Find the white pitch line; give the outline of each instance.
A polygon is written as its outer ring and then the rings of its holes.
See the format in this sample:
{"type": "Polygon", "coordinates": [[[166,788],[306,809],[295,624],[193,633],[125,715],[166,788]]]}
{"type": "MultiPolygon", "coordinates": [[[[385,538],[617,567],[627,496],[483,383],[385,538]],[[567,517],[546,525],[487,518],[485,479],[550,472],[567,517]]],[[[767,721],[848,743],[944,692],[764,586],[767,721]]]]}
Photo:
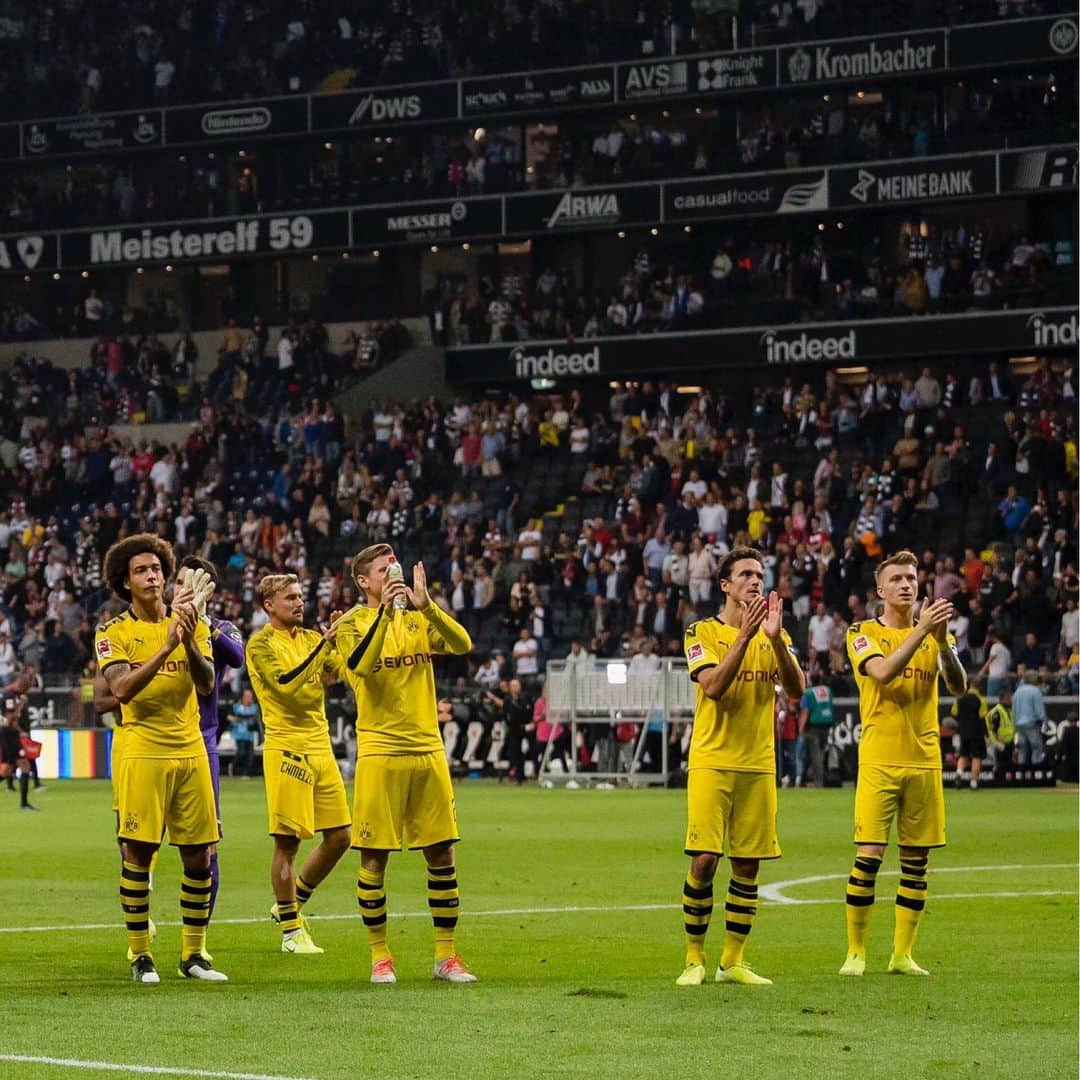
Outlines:
{"type": "MultiPolygon", "coordinates": [[[[760,898],[776,903],[792,905],[811,904],[831,901],[791,898],[784,894],[786,890],[795,886],[847,879],[849,872],[809,876],[796,879],[761,885],[759,889],[760,898]]],[[[1004,872],[1031,870],[1076,869],[1077,863],[1061,864],[1043,864],[1035,865],[1007,864],[963,867],[957,866],[931,867],[930,875],[954,873],[1004,872]]],[[[976,895],[1003,897],[1014,895],[1061,895],[1057,892],[1045,893],[1029,892],[1025,893],[943,894],[936,895],[931,892],[931,897],[935,899],[965,898],[976,895]]],[[[880,871],[878,876],[899,876],[899,870],[890,869],[880,871]]]]}
{"type": "Polygon", "coordinates": [[[15,1063],[38,1064],[96,1071],[208,1078],[215,1080],[307,1080],[307,1078],[289,1077],[256,1073],[245,1073],[226,1071],[217,1071],[176,1067],[139,1065],[123,1063],[95,1061],[51,1057],[0,1053],[0,1060],[15,1063]]]}
{"type": "MultiPolygon", "coordinates": [[[[666,911],[680,908],[681,904],[657,904],[542,907],[462,911],[465,918],[528,916],[558,914],[666,911]]],[[[785,896],[782,891],[796,885],[846,879],[848,873],[813,876],[760,886],[761,898],[774,903],[790,905],[843,902],[843,898],[797,899],[785,896]]],[[[0,934],[15,933],[41,933],[104,930],[123,930],[120,920],[116,922],[74,925],[0,926],[0,934]]],[[[947,873],[1028,870],[1075,869],[1077,864],[1008,865],[936,868],[933,873],[947,873]]],[[[982,896],[1000,898],[1027,896],[1074,895],[1075,890],[939,894],[932,894],[933,899],[962,899],[982,896]]],[[[269,922],[267,917],[244,917],[240,918],[214,918],[212,925],[248,925],[269,922]]],[[[351,920],[359,918],[356,913],[309,916],[312,922],[351,920]]],[[[430,911],[389,912],[390,918],[430,918],[430,911]]],[[[158,927],[176,927],[178,922],[157,922],[158,927]]],[[[881,871],[880,876],[897,875],[898,871],[881,871]]]]}

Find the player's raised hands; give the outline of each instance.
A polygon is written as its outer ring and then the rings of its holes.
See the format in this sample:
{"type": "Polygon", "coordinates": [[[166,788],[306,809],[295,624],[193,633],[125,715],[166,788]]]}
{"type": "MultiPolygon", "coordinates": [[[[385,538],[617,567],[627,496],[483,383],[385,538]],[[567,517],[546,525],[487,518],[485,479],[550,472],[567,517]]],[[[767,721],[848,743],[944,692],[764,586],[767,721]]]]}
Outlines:
{"type": "Polygon", "coordinates": [[[335,642],[337,631],[339,627],[339,623],[344,613],[340,610],[336,610],[331,612],[329,624],[322,628],[322,636],[325,641],[330,642],[335,642]]]}
{"type": "Polygon", "coordinates": [[[934,637],[943,642],[946,638],[948,621],[953,617],[955,610],[953,604],[945,598],[941,598],[932,602],[924,601],[919,613],[919,627],[926,626],[928,630],[934,637]]]}
{"type": "Polygon", "coordinates": [[[779,594],[775,590],[769,594],[767,600],[766,613],[762,625],[767,636],[771,639],[779,638],[782,628],[783,605],[779,594]]]}
{"type": "Polygon", "coordinates": [[[752,637],[764,623],[768,612],[768,603],[763,595],[745,602],[742,615],[741,632],[746,638],[752,637]]]}
{"type": "Polygon", "coordinates": [[[179,633],[179,640],[187,642],[191,641],[198,619],[194,604],[190,601],[185,601],[178,604],[174,603],[173,608],[173,616],[170,622],[169,634],[171,638],[173,625],[175,622],[179,633]]]}
{"type": "Polygon", "coordinates": [[[412,588],[406,589],[407,597],[414,608],[419,609],[427,607],[431,602],[427,587],[426,574],[422,561],[417,561],[414,566],[412,588]]]}

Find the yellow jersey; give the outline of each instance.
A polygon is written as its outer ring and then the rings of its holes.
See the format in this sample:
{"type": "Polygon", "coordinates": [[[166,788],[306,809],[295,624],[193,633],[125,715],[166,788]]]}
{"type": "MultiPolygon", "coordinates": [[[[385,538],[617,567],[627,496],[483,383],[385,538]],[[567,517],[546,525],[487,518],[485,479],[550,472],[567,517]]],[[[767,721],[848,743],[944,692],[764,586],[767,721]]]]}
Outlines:
{"type": "MultiPolygon", "coordinates": [[[[757,773],[774,773],[776,769],[774,723],[774,708],[780,676],[772,642],[760,628],[749,644],[734,680],[719,700],[710,699],[698,684],[688,768],[708,768],[757,773]]],[[[739,630],[715,618],[692,623],[684,633],[684,651],[690,675],[695,682],[700,672],[721,662],[738,636],[739,630]]],[[[795,652],[787,631],[781,631],[781,642],[794,656],[795,652]]]]}
{"type": "MultiPolygon", "coordinates": [[[[852,624],[847,630],[847,649],[858,689],[861,726],[859,763],[906,768],[941,769],[941,755],[939,739],[938,690],[940,646],[934,635],[928,635],[916,650],[907,667],[886,686],[866,674],[865,665],[870,659],[891,655],[914,631],[914,627],[901,629],[892,628],[875,619],[852,624]]],[[[946,646],[956,653],[956,640],[948,633],[946,646]]]]}
{"type": "Polygon", "coordinates": [[[265,730],[264,748],[302,753],[323,753],[331,751],[328,722],[325,711],[324,673],[341,679],[344,667],[340,653],[329,641],[312,657],[313,652],[323,640],[319,632],[301,627],[293,631],[276,629],[268,623],[251,636],[246,648],[248,673],[261,710],[261,717],[265,730]]]}
{"type": "MultiPolygon", "coordinates": [[[[181,642],[169,655],[149,683],[130,701],[120,705],[121,723],[124,733],[119,749],[114,745],[114,757],[151,758],[175,758],[199,756],[207,752],[200,732],[198,703],[185,648],[181,642]]],[[[102,674],[118,662],[137,668],[154,656],[166,643],[171,611],[159,622],[142,621],[130,609],[101,626],[95,636],[95,656],[102,674]]],[[[199,652],[212,662],[212,650],[208,626],[199,620],[194,633],[199,652]]]]}
{"type": "Polygon", "coordinates": [[[444,751],[438,723],[433,657],[442,654],[465,654],[471,649],[471,640],[463,627],[434,604],[423,611],[392,611],[371,607],[358,607],[339,620],[336,639],[341,655],[346,659],[345,674],[356,700],[358,756],[421,754],[444,751]],[[355,666],[348,664],[355,656],[355,666]]]}

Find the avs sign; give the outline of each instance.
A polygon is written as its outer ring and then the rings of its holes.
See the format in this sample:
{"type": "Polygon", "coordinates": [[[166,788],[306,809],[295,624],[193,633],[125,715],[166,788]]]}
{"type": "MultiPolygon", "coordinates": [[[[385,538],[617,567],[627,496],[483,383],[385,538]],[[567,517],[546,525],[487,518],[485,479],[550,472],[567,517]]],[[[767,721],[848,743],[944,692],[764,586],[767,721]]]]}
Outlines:
{"type": "Polygon", "coordinates": [[[686,60],[666,60],[619,65],[618,80],[620,100],[627,102],[700,94],[718,94],[772,87],[776,85],[777,58],[775,49],[755,49],[704,56],[686,60]]]}

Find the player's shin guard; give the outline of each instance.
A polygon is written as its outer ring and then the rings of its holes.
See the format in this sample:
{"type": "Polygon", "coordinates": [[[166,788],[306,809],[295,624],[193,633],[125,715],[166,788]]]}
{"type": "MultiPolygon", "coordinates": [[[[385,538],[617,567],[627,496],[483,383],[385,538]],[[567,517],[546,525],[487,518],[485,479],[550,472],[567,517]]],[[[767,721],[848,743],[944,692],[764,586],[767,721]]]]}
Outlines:
{"type": "Polygon", "coordinates": [[[688,872],[684,882],[682,897],[686,946],[686,964],[705,964],[704,942],[713,909],[713,886],[711,881],[701,881],[688,872]]]}
{"type": "Polygon", "coordinates": [[[363,923],[366,928],[373,964],[391,957],[387,942],[387,927],[386,896],[384,886],[384,874],[371,871],[361,868],[357,879],[357,897],[363,923]]]}
{"type": "Polygon", "coordinates": [[[730,880],[725,901],[725,939],[720,964],[723,970],[742,963],[747,939],[757,913],[758,905],[758,890],[756,879],[743,878],[733,874],[730,880]]]}
{"type": "Polygon", "coordinates": [[[125,860],[122,864],[120,891],[121,902],[124,915],[129,947],[133,956],[137,957],[150,954],[149,914],[150,896],[148,870],[125,860]]]}
{"type": "Polygon", "coordinates": [[[316,887],[306,882],[302,875],[297,875],[295,882],[295,888],[298,903],[301,907],[309,901],[316,887]]]}
{"type": "Polygon", "coordinates": [[[219,873],[218,853],[215,849],[211,854],[210,871],[211,876],[210,880],[211,890],[209,896],[208,920],[212,917],[219,889],[220,878],[219,873]]]}
{"type": "Polygon", "coordinates": [[[880,858],[858,854],[848,880],[845,901],[847,932],[847,946],[849,954],[865,955],[865,943],[873,904],[876,877],[882,862],[880,858]]]}
{"type": "Polygon", "coordinates": [[[436,867],[428,865],[428,902],[433,922],[435,947],[435,962],[439,963],[455,955],[454,936],[458,920],[460,898],[455,866],[436,867]]]}
{"type": "Polygon", "coordinates": [[[893,954],[897,956],[910,956],[914,946],[926,900],[928,855],[914,856],[901,854],[900,859],[900,876],[896,897],[893,954]]]}
{"type": "Polygon", "coordinates": [[[181,958],[187,959],[202,952],[205,946],[207,925],[209,920],[210,895],[212,888],[211,870],[208,866],[206,869],[184,869],[181,880],[180,901],[182,920],[182,941],[181,958]]]}

